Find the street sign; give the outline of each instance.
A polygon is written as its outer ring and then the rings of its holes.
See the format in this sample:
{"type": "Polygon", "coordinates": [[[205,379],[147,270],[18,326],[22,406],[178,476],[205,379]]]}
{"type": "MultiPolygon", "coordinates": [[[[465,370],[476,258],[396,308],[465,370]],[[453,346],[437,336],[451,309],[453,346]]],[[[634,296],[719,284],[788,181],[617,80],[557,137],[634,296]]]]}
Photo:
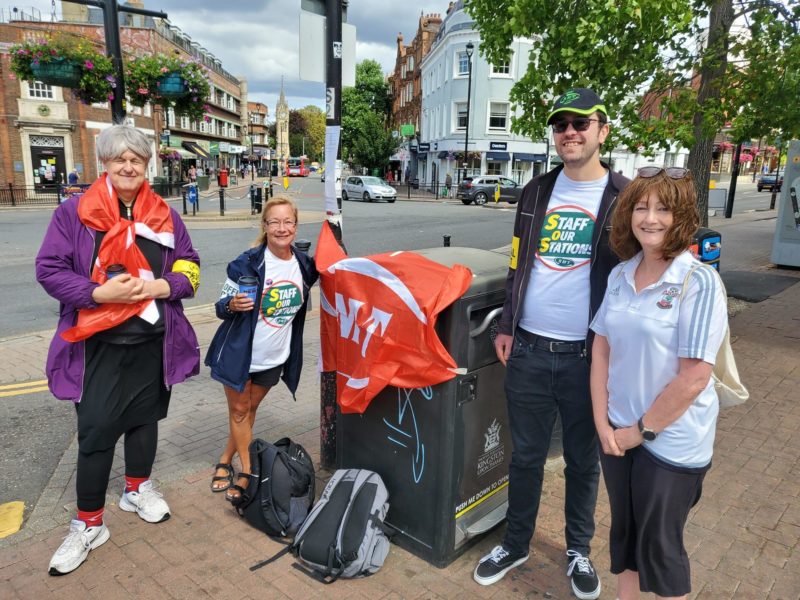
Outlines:
{"type": "MultiPolygon", "coordinates": [[[[301,9],[300,15],[299,36],[299,78],[308,81],[326,82],[326,21],[323,10],[322,15],[301,9]]],[[[355,64],[356,30],[355,26],[342,22],[342,41],[334,50],[334,56],[341,60],[342,76],[342,87],[355,87],[355,64]]]]}
{"type": "Polygon", "coordinates": [[[161,135],[170,136],[171,132],[169,129],[164,129],[163,131],[162,129],[161,135]]]}
{"type": "Polygon", "coordinates": [[[419,143],[418,148],[419,152],[426,152],[430,151],[430,143],[419,143]]]}
{"type": "Polygon", "coordinates": [[[400,127],[400,134],[405,137],[412,137],[415,133],[415,129],[413,124],[402,124],[400,127]]]}
{"type": "Polygon", "coordinates": [[[326,119],[335,119],[334,115],[335,109],[334,110],[336,94],[335,88],[329,87],[326,91],[326,119]]]}

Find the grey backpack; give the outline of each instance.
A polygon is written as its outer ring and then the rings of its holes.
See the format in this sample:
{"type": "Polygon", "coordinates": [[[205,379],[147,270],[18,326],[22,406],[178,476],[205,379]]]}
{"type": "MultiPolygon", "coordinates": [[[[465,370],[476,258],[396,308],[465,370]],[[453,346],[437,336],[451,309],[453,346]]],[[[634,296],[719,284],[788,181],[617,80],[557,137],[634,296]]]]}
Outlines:
{"type": "Polygon", "coordinates": [[[349,578],[360,577],[374,573],[381,567],[389,551],[389,540],[392,530],[383,522],[389,509],[388,492],[380,476],[372,471],[357,469],[340,469],[335,472],[327,484],[319,499],[298,531],[289,550],[306,567],[319,574],[324,582],[331,583],[340,577],[349,578]]]}

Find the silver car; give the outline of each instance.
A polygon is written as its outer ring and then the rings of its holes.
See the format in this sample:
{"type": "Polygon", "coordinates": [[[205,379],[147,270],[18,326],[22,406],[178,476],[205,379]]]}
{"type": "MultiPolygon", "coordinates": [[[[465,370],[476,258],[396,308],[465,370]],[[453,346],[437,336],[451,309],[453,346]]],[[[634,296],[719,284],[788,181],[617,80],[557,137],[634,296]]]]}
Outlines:
{"type": "Polygon", "coordinates": [[[342,198],[344,202],[350,199],[360,199],[367,202],[384,199],[390,203],[394,203],[396,199],[397,193],[395,189],[382,179],[372,176],[351,176],[346,178],[342,191],[342,198]]]}

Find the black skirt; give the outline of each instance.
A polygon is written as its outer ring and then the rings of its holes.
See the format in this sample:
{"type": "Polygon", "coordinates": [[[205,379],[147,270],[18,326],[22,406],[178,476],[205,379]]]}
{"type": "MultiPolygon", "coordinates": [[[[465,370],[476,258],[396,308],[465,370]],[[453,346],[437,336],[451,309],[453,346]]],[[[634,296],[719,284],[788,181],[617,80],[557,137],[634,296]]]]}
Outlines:
{"type": "Polygon", "coordinates": [[[78,421],[78,437],[80,452],[88,453],[112,448],[125,432],[142,425],[156,422],[167,416],[171,392],[165,387],[163,372],[163,336],[156,336],[149,340],[134,344],[113,344],[92,338],[86,339],[86,363],[82,399],[76,406],[78,421]]]}

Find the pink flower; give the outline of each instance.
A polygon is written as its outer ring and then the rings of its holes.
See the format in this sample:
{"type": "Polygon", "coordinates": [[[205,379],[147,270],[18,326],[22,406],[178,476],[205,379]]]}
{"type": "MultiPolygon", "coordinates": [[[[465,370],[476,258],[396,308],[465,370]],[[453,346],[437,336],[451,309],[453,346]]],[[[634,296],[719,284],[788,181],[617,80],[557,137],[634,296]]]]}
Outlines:
{"type": "Polygon", "coordinates": [[[109,94],[107,97],[108,101],[111,102],[114,100],[114,96],[113,94],[109,94]]]}
{"type": "Polygon", "coordinates": [[[160,69],[161,73],[168,73],[169,71],[170,70],[166,67],[163,67],[160,69]]]}
{"type": "Polygon", "coordinates": [[[145,95],[149,94],[149,90],[146,88],[141,87],[143,88],[138,88],[137,92],[140,94],[145,95]]]}
{"type": "Polygon", "coordinates": [[[84,64],[84,65],[88,70],[92,70],[94,68],[94,64],[89,60],[86,60],[84,64]]]}
{"type": "Polygon", "coordinates": [[[205,122],[210,122],[211,120],[211,119],[208,115],[204,115],[203,119],[204,119],[205,122]]]}

